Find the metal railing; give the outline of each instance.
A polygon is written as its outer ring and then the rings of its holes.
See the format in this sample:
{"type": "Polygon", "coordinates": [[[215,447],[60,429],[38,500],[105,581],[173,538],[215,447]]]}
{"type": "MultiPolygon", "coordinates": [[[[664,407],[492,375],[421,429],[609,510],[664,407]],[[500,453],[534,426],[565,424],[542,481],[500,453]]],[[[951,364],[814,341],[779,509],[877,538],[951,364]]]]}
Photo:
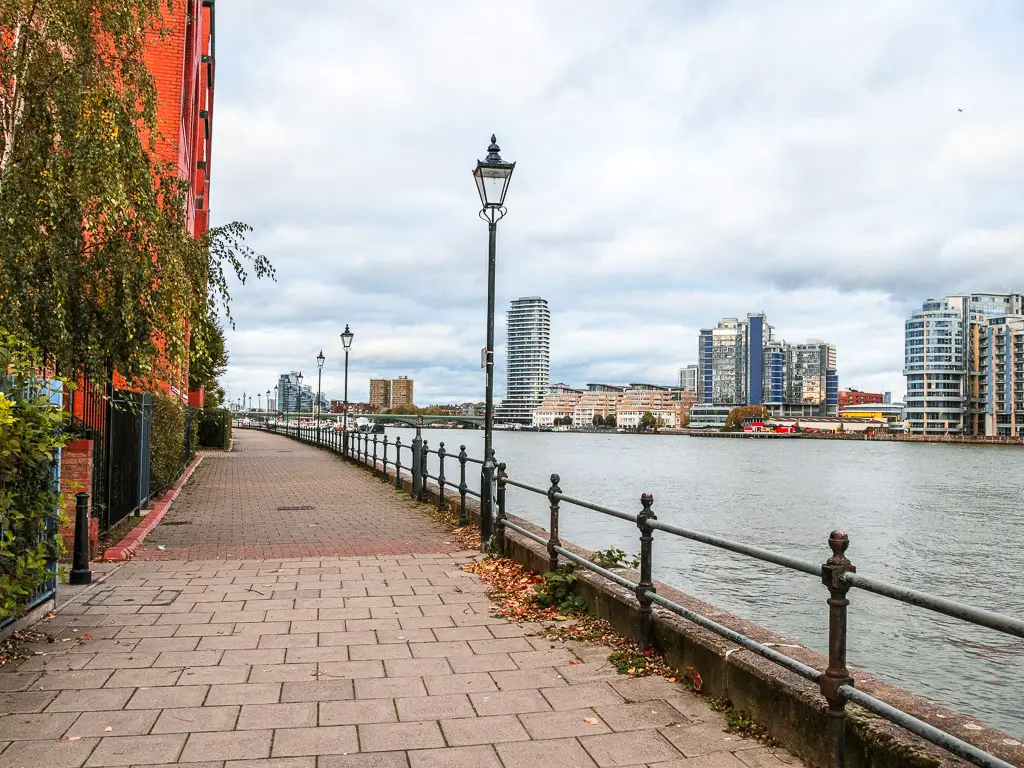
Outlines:
{"type": "MultiPolygon", "coordinates": [[[[848,592],[858,589],[1024,639],[1024,620],[861,575],[845,554],[850,542],[847,532],[834,530],[827,539],[831,554],[822,565],[716,535],[659,521],[653,510],[653,497],[649,492],[640,496],[640,511],[635,514],[570,496],[561,490],[559,475],[553,474],[546,490],[509,477],[505,463],[497,463],[496,540],[498,551],[504,556],[508,529],[546,548],[550,570],[556,571],[564,558],[632,592],[640,606],[640,649],[654,648],[653,605],[681,617],[817,685],[826,703],[831,766],[841,768],[845,765],[846,705],[851,702],[974,764],[988,768],[1014,768],[1009,763],[855,687],[846,659],[848,592]],[[828,592],[828,658],[826,670],[819,670],[658,594],[652,578],[655,530],[819,578],[828,592]],[[635,524],[640,532],[640,581],[634,582],[563,547],[558,535],[562,502],[635,524]],[[506,491],[508,485],[547,498],[549,521],[546,539],[507,518],[506,491]]],[[[451,488],[460,494],[460,525],[467,523],[466,496],[480,497],[466,485],[467,464],[483,465],[481,460],[468,457],[463,445],[457,455],[450,454],[442,444],[431,450],[418,429],[411,444],[402,444],[400,436],[389,444],[386,434],[378,444],[378,434],[354,433],[349,440],[349,459],[367,466],[387,479],[389,465],[393,470],[396,488],[403,488],[407,477],[414,499],[427,501],[426,482],[432,479],[438,486],[438,509],[446,506],[445,488],[451,488]],[[459,484],[454,483],[445,476],[445,459],[457,459],[459,466],[459,484]],[[438,457],[438,471],[431,475],[427,470],[427,458],[431,453],[438,457]],[[409,464],[402,464],[401,450],[410,451],[409,464]],[[395,449],[395,460],[388,461],[388,447],[395,449]]],[[[323,431],[310,427],[268,428],[340,453],[342,443],[337,434],[324,438],[323,431]]]]}

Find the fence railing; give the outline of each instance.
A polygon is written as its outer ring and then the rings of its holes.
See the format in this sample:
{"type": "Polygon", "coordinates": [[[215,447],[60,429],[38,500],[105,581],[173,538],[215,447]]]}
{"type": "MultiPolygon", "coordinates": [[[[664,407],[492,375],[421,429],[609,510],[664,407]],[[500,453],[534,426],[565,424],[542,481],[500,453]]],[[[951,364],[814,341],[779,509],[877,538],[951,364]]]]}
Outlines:
{"type": "MultiPolygon", "coordinates": [[[[831,766],[841,768],[845,765],[846,705],[851,702],[976,765],[988,768],[1014,768],[1011,764],[855,687],[855,682],[847,664],[847,613],[850,589],[865,591],[1019,638],[1024,638],[1024,620],[858,574],[856,567],[845,555],[851,539],[845,531],[833,531],[827,539],[831,554],[822,565],[716,535],[659,521],[653,510],[654,499],[650,493],[641,494],[638,514],[619,510],[563,493],[560,476],[552,474],[549,488],[539,488],[511,477],[504,462],[497,465],[496,545],[504,555],[508,529],[546,548],[552,572],[566,560],[632,592],[640,606],[640,647],[645,650],[654,646],[653,605],[675,614],[818,685],[826,704],[831,766]],[[656,530],[818,578],[828,592],[828,661],[825,670],[817,669],[658,594],[653,579],[654,537],[656,530]],[[563,503],[632,523],[639,529],[640,556],[639,581],[634,582],[563,547],[559,538],[559,520],[563,503]],[[549,516],[547,539],[507,518],[506,491],[508,485],[546,498],[549,516]]],[[[427,501],[426,482],[432,479],[438,486],[438,508],[444,507],[446,487],[460,495],[460,524],[467,523],[466,496],[480,497],[466,486],[466,466],[484,462],[467,456],[463,445],[457,455],[450,454],[442,443],[432,451],[418,429],[411,444],[402,444],[400,436],[390,443],[385,435],[352,432],[347,441],[339,432],[307,426],[262,426],[258,428],[282,434],[341,453],[347,444],[347,459],[367,466],[388,480],[388,466],[393,468],[395,486],[403,489],[408,478],[414,499],[427,501]],[[445,459],[458,460],[459,484],[446,478],[445,459]],[[427,456],[437,455],[439,470],[433,475],[427,472],[427,456]],[[402,450],[409,451],[409,464],[402,464],[402,450]],[[388,446],[394,450],[394,461],[388,461],[388,446]]]]}

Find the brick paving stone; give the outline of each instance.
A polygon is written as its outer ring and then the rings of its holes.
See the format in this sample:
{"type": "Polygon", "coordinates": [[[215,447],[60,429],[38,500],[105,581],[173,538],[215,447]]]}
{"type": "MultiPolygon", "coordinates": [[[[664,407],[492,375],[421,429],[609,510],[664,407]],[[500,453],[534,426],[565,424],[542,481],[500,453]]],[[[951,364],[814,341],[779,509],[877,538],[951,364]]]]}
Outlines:
{"type": "Polygon", "coordinates": [[[498,715],[492,716],[441,720],[440,724],[446,740],[450,746],[464,746],[529,740],[530,736],[516,717],[511,715],[498,715]]]}
{"type": "Polygon", "coordinates": [[[732,752],[745,749],[753,749],[759,746],[757,742],[723,731],[721,724],[699,723],[691,725],[681,725],[659,729],[660,733],[666,738],[686,757],[694,757],[717,752],[732,752]]]}
{"type": "Polygon", "coordinates": [[[556,766],[560,768],[595,768],[596,765],[577,740],[569,738],[499,744],[497,750],[505,768],[538,768],[542,766],[556,766]]]}
{"type": "Polygon", "coordinates": [[[512,661],[507,653],[449,657],[448,662],[454,673],[463,674],[477,672],[484,672],[510,670],[518,669],[517,665],[512,661]]]}
{"type": "Polygon", "coordinates": [[[736,753],[737,759],[749,768],[781,768],[781,764],[791,765],[797,762],[795,757],[781,749],[765,747],[744,750],[736,753]]]}
{"type": "Polygon", "coordinates": [[[626,733],[615,733],[591,736],[581,736],[578,740],[601,768],[608,768],[618,766],[632,766],[641,763],[653,763],[669,761],[680,757],[679,752],[656,731],[638,731],[626,733]]]}
{"type": "Polygon", "coordinates": [[[443,553],[457,549],[445,527],[428,519],[413,502],[399,497],[390,485],[328,453],[280,436],[248,430],[236,430],[233,451],[207,454],[164,518],[136,554],[137,559],[186,560],[244,559],[270,560],[294,557],[324,557],[418,553],[443,553]],[[313,508],[281,511],[279,507],[307,507],[313,508]]]}
{"type": "MultiPolygon", "coordinates": [[[[145,669],[121,669],[111,672],[107,672],[108,678],[105,682],[105,687],[112,688],[161,687],[175,685],[180,678],[183,670],[179,668],[147,668],[145,669]]],[[[69,688],[74,686],[63,685],[62,688],[69,688]]]]}
{"type": "Polygon", "coordinates": [[[360,750],[367,752],[434,748],[446,746],[437,722],[425,721],[421,722],[368,724],[358,726],[360,750]]]}
{"type": "Polygon", "coordinates": [[[379,660],[369,660],[366,661],[324,662],[318,664],[318,670],[317,679],[360,679],[385,677],[384,663],[379,660]]]}
{"type": "MultiPolygon", "coordinates": [[[[84,712],[102,710],[119,710],[123,708],[133,693],[133,689],[93,689],[91,690],[73,690],[61,691],[45,709],[49,712],[84,712]]],[[[3,711],[12,712],[16,710],[5,707],[3,711]]],[[[41,695],[50,695],[45,692],[41,695]]]]}
{"type": "MultiPolygon", "coordinates": [[[[13,713],[25,713],[40,712],[44,710],[51,711],[69,711],[63,707],[53,708],[53,703],[66,693],[73,696],[79,692],[33,691],[26,691],[0,694],[0,712],[13,713]]],[[[73,708],[71,711],[81,711],[73,708]]]]}
{"type": "Polygon", "coordinates": [[[487,746],[454,747],[428,750],[413,750],[408,753],[411,768],[502,768],[493,747],[487,746]]]}
{"type": "MultiPolygon", "coordinates": [[[[418,677],[408,677],[406,678],[385,678],[359,679],[355,680],[355,698],[359,700],[363,699],[412,697],[428,695],[423,679],[418,677]]],[[[439,695],[435,691],[429,695],[439,695]]]]}
{"type": "Polygon", "coordinates": [[[358,751],[359,745],[355,726],[333,726],[286,728],[275,730],[272,754],[275,757],[314,755],[344,754],[358,751]]]}
{"type": "Polygon", "coordinates": [[[352,660],[380,660],[411,659],[412,655],[408,645],[402,641],[394,643],[369,645],[335,646],[339,648],[345,648],[345,654],[352,660]]]}
{"type": "Polygon", "coordinates": [[[354,698],[354,688],[352,680],[323,679],[314,681],[292,682],[282,683],[281,702],[322,701],[350,700],[354,698]]]}
{"type": "Polygon", "coordinates": [[[273,731],[268,730],[244,731],[197,733],[190,734],[181,755],[180,762],[195,762],[206,759],[239,760],[265,758],[270,756],[273,731]]]}
{"type": "MultiPolygon", "coordinates": [[[[42,690],[50,690],[93,689],[102,687],[115,672],[108,670],[98,670],[86,671],[47,672],[33,682],[33,687],[42,690]]],[[[7,675],[0,675],[1,680],[7,675]]]]}
{"type": "Polygon", "coordinates": [[[410,768],[405,751],[402,752],[388,752],[342,756],[325,756],[318,761],[319,768],[410,768]]]}
{"type": "Polygon", "coordinates": [[[528,689],[533,688],[537,689],[567,685],[568,684],[554,668],[540,668],[539,669],[508,671],[494,671],[489,674],[500,690],[528,689]]]}
{"type": "Polygon", "coordinates": [[[127,736],[119,737],[104,737],[84,765],[88,768],[107,768],[111,766],[147,765],[175,762],[181,752],[186,740],[185,734],[168,734],[162,735],[127,736]]]}
{"type": "Polygon", "coordinates": [[[424,677],[424,683],[430,695],[441,695],[453,693],[469,693],[498,690],[495,682],[485,673],[469,673],[424,677]]]}
{"type": "Polygon", "coordinates": [[[632,731],[653,728],[674,726],[680,724],[691,724],[684,715],[664,701],[649,701],[629,704],[604,704],[593,707],[599,716],[615,731],[632,731]]]}
{"type": "Polygon", "coordinates": [[[259,704],[243,705],[236,729],[241,730],[256,730],[262,728],[298,728],[315,726],[317,722],[317,704],[313,702],[295,702],[291,703],[259,704]]]}
{"type": "Polygon", "coordinates": [[[206,685],[190,686],[146,687],[135,689],[126,689],[133,695],[124,708],[131,709],[151,709],[174,708],[197,707],[202,705],[209,689],[206,685]]]}
{"type": "Polygon", "coordinates": [[[419,697],[397,699],[395,703],[399,719],[403,721],[438,720],[445,718],[473,718],[476,714],[467,695],[463,694],[419,697]]]}
{"type": "Polygon", "coordinates": [[[153,733],[186,733],[212,731],[228,731],[234,729],[238,716],[239,706],[205,706],[199,707],[164,709],[161,713],[152,730],[153,733]]]}
{"type": "Polygon", "coordinates": [[[373,723],[396,722],[397,718],[395,700],[382,698],[353,701],[324,701],[319,703],[319,725],[356,725],[373,723]]]}
{"type": "Polygon", "coordinates": [[[519,718],[533,740],[551,739],[570,736],[583,736],[610,733],[610,730],[593,709],[585,708],[551,712],[522,713],[519,718]]]}
{"type": "Polygon", "coordinates": [[[0,740],[7,741],[41,739],[58,739],[76,721],[77,713],[63,713],[47,713],[25,714],[0,718],[0,740]]]}
{"type": "Polygon", "coordinates": [[[158,710],[126,710],[117,711],[83,712],[65,734],[65,738],[74,737],[132,736],[148,734],[160,713],[158,710]]]}
{"type": "Polygon", "coordinates": [[[518,690],[470,694],[469,696],[475,710],[480,716],[506,714],[518,714],[536,712],[550,712],[551,708],[546,699],[535,689],[522,689],[518,690]]]}
{"type": "Polygon", "coordinates": [[[266,704],[278,702],[281,698],[282,683],[258,683],[250,684],[244,683],[243,684],[211,685],[204,703],[206,707],[221,705],[266,704]]]}
{"type": "Polygon", "coordinates": [[[447,658],[396,659],[383,661],[387,677],[397,677],[451,675],[453,670],[447,658]]]}
{"type": "Polygon", "coordinates": [[[577,709],[585,707],[592,707],[604,704],[619,704],[623,702],[622,698],[609,684],[602,682],[559,687],[543,688],[541,692],[555,710],[570,709],[577,709]]]}
{"type": "Polygon", "coordinates": [[[0,756],[0,768],[24,768],[28,767],[63,768],[79,768],[97,745],[100,739],[90,738],[73,742],[59,741],[35,741],[13,742],[0,756]]]}

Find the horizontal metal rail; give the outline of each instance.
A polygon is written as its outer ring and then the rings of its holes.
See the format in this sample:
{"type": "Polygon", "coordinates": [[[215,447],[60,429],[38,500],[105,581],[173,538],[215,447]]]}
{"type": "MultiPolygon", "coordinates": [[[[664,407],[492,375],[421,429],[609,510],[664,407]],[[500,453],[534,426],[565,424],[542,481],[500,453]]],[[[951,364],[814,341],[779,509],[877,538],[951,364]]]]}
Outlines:
{"type": "Polygon", "coordinates": [[[635,524],[638,520],[637,516],[608,507],[607,507],[559,493],[560,494],[556,494],[558,500],[567,502],[573,505],[589,509],[611,516],[631,522],[635,524]]]}
{"type": "Polygon", "coordinates": [[[545,539],[512,522],[505,520],[503,525],[507,528],[511,529],[532,540],[542,545],[546,546],[547,542],[545,539]]]}
{"type": "Polygon", "coordinates": [[[822,565],[777,553],[756,546],[730,540],[725,538],[668,524],[654,519],[649,527],[716,547],[752,557],[764,561],[819,577],[822,573],[822,565]]]}
{"type": "Polygon", "coordinates": [[[636,584],[613,572],[585,559],[578,555],[560,546],[553,546],[554,551],[613,582],[635,593],[636,584]]]}
{"type": "Polygon", "coordinates": [[[527,490],[547,497],[548,491],[514,480],[510,478],[506,477],[503,482],[513,486],[527,490]]]}
{"type": "Polygon", "coordinates": [[[850,586],[923,608],[1001,632],[1024,638],[1024,620],[978,608],[954,601],[852,573],[843,574],[843,580],[850,586]]]}
{"type": "Polygon", "coordinates": [[[904,712],[866,693],[848,685],[839,686],[839,692],[844,698],[905,729],[916,735],[965,759],[974,764],[988,768],[1014,768],[1013,765],[904,712]]]}

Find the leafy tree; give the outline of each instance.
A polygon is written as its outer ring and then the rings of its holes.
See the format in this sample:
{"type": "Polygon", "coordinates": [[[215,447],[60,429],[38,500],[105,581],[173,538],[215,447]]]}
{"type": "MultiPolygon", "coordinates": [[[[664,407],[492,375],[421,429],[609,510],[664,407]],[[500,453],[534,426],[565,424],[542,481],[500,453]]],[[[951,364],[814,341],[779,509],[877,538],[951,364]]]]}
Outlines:
{"type": "Polygon", "coordinates": [[[728,413],[723,430],[732,431],[742,429],[743,421],[754,420],[763,420],[767,418],[768,413],[766,407],[762,405],[753,405],[734,408],[728,413]]]}
{"type": "Polygon", "coordinates": [[[397,415],[417,415],[421,413],[421,409],[412,404],[406,404],[386,409],[385,413],[397,415]]]}
{"type": "Polygon", "coordinates": [[[604,422],[603,417],[599,414],[595,414],[592,420],[592,424],[596,427],[603,426],[604,422]]]}
{"type": "MultiPolygon", "coordinates": [[[[236,221],[193,239],[187,231],[187,183],[177,177],[177,167],[160,156],[154,80],[143,59],[147,42],[166,34],[163,8],[169,0],[0,0],[0,323],[43,351],[46,363],[68,373],[108,374],[115,369],[134,386],[147,387],[159,380],[181,381],[181,365],[189,356],[189,330],[199,328],[222,310],[230,323],[228,274],[245,282],[247,261],[256,277],[273,276],[271,264],[244,243],[249,227],[236,221]]],[[[192,356],[203,357],[210,335],[198,331],[192,356]]]]}
{"type": "Polygon", "coordinates": [[[649,411],[645,411],[642,415],[640,421],[640,428],[644,431],[655,429],[658,425],[658,419],[649,411]]]}
{"type": "Polygon", "coordinates": [[[614,428],[617,426],[616,416],[614,413],[610,413],[603,418],[603,422],[604,426],[614,428]]]}

